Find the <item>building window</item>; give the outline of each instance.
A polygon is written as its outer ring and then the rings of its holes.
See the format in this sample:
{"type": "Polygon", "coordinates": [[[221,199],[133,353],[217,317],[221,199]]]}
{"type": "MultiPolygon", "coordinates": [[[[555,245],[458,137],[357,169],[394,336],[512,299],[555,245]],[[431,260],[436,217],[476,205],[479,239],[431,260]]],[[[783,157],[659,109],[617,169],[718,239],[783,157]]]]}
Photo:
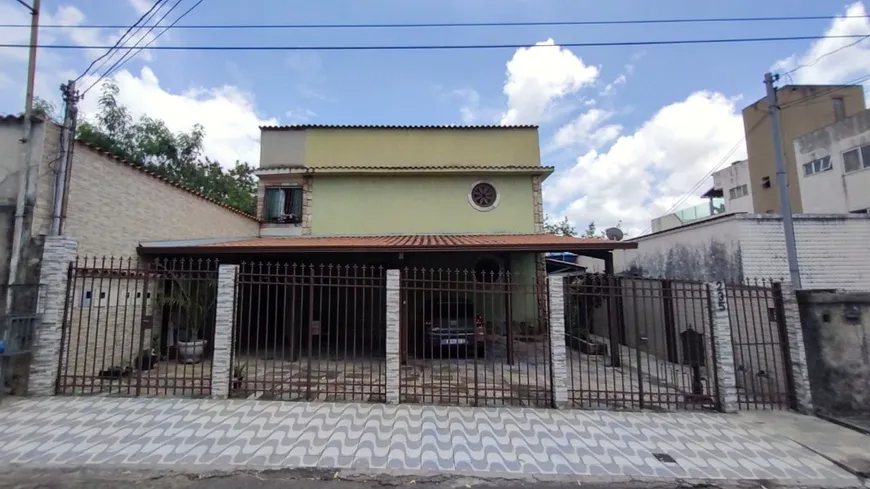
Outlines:
{"type": "Polygon", "coordinates": [[[832,99],[833,105],[833,109],[835,118],[835,122],[843,120],[846,118],[845,106],[844,101],[842,97],[836,97],[832,99]]]}
{"type": "Polygon", "coordinates": [[[748,195],[748,185],[744,184],[730,189],[729,192],[730,199],[736,199],[748,195]]]}
{"type": "Polygon", "coordinates": [[[769,322],[777,322],[777,315],[776,308],[770,307],[768,309],[768,318],[769,322]]]}
{"type": "Polygon", "coordinates": [[[769,177],[763,177],[762,180],[761,186],[766,189],[771,187],[771,182],[769,177]]]}
{"type": "Polygon", "coordinates": [[[493,209],[497,206],[499,199],[498,193],[493,185],[487,182],[476,182],[472,186],[468,196],[470,204],[477,209],[483,211],[487,211],[493,209]]]}
{"type": "Polygon", "coordinates": [[[864,168],[870,168],[870,145],[866,145],[843,153],[844,171],[846,173],[857,171],[864,168]]]}
{"type": "Polygon", "coordinates": [[[825,156],[825,157],[814,160],[807,163],[803,165],[805,176],[810,176],[819,173],[829,171],[833,168],[830,160],[830,156],[825,156]]]}
{"type": "Polygon", "coordinates": [[[267,187],[265,192],[264,213],[264,217],[267,222],[274,223],[300,223],[302,215],[302,201],[303,193],[301,187],[267,187]]]}

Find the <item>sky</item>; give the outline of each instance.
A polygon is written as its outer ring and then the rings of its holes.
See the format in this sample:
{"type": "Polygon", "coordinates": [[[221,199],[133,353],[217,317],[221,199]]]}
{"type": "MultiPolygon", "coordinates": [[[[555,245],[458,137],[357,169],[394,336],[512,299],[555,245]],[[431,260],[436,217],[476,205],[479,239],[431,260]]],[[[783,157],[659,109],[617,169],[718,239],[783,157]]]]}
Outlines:
{"type": "MultiPolygon", "coordinates": [[[[171,129],[183,132],[198,123],[205,128],[205,153],[227,165],[239,160],[258,165],[260,124],[539,124],[542,163],[557,169],[544,183],[545,210],[552,220],[567,217],[579,231],[594,221],[599,229],[619,225],[632,237],[647,231],[650,220],[672,210],[701,202],[698,196],[711,187],[710,170],[746,157],[741,110],[764,95],[763,76],[766,71],[784,72],[805,65],[790,75],[788,83],[844,83],[870,74],[870,40],[818,59],[856,39],[729,44],[585,47],[562,47],[572,43],[715,38],[870,34],[870,18],[832,20],[636,25],[367,29],[230,30],[168,30],[155,45],[280,45],[284,46],[472,44],[508,44],[528,47],[479,50],[384,51],[156,51],[140,53],[113,76],[120,89],[120,100],[137,116],[144,114],[165,120],[171,129]]],[[[206,0],[179,24],[304,24],[443,23],[839,15],[867,15],[865,3],[830,0],[788,0],[705,2],[682,0],[437,0],[319,0],[258,0],[249,4],[230,0],[206,0]]],[[[42,24],[131,24],[153,4],[152,0],[43,0],[42,24]]],[[[39,50],[35,94],[60,106],[60,83],[80,75],[100,50],[39,50]]],[[[0,47],[0,113],[20,113],[23,107],[27,49],[0,47]]],[[[122,35],[121,29],[45,29],[40,30],[40,43],[110,45],[122,35]]],[[[0,19],[9,24],[28,24],[29,14],[16,0],[0,0],[0,19]]],[[[0,28],[0,43],[27,43],[27,28],[0,28]]],[[[99,84],[81,102],[82,117],[92,117],[98,104],[99,84]]],[[[168,20],[192,6],[195,0],[184,0],[168,20]]],[[[98,78],[87,76],[78,86],[86,89],[98,78]]]]}

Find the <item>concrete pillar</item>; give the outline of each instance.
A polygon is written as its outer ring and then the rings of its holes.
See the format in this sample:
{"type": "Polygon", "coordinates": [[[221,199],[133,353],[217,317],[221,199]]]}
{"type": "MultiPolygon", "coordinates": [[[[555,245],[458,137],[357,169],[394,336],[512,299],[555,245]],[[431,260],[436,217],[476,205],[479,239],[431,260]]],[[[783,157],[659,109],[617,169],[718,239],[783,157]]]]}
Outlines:
{"type": "Polygon", "coordinates": [[[717,382],[716,393],[721,412],[735,412],[737,408],[737,391],[734,356],[727,296],[724,282],[718,281],[708,283],[709,301],[708,307],[710,308],[712,321],[711,330],[714,338],[716,378],[717,382]]]}
{"type": "Polygon", "coordinates": [[[37,396],[47,396],[56,394],[56,389],[61,348],[61,341],[70,262],[76,259],[77,245],[75,240],[66,236],[50,236],[45,239],[39,277],[39,289],[37,307],[37,313],[41,315],[41,322],[37,326],[33,353],[30,367],[28,393],[37,396]]]}
{"type": "Polygon", "coordinates": [[[386,403],[391,404],[399,403],[400,349],[400,329],[401,325],[400,316],[401,307],[400,270],[396,269],[387,270],[386,299],[386,403]]]}
{"type": "Polygon", "coordinates": [[[218,272],[216,311],[216,316],[213,345],[213,351],[211,381],[211,398],[216,399],[226,399],[229,394],[230,377],[232,373],[231,356],[233,331],[235,327],[235,311],[236,283],[239,265],[220,265],[218,272]]]}
{"type": "Polygon", "coordinates": [[[789,362],[786,367],[791,369],[785,374],[790,375],[790,385],[793,389],[795,398],[795,408],[800,412],[806,414],[813,414],[813,406],[805,346],[797,296],[790,283],[783,282],[774,284],[775,295],[781,295],[781,307],[778,312],[782,317],[777,319],[784,323],[785,337],[781,340],[788,343],[784,346],[787,350],[789,362]]]}
{"type": "Polygon", "coordinates": [[[564,408],[568,405],[567,374],[567,359],[565,339],[564,290],[563,276],[548,277],[550,358],[552,373],[552,394],[554,408],[564,408]]]}

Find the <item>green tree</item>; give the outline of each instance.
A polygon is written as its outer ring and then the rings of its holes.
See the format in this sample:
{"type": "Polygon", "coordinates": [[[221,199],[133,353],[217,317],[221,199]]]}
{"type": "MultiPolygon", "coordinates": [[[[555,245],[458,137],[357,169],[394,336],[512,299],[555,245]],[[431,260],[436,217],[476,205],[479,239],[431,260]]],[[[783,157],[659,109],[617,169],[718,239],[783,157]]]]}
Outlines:
{"type": "Polygon", "coordinates": [[[565,217],[560,221],[554,223],[550,221],[550,217],[545,215],[544,229],[546,233],[555,234],[565,236],[573,236],[577,233],[569,221],[567,217],[565,217]]]}
{"type": "Polygon", "coordinates": [[[83,121],[78,124],[78,139],[115,154],[126,160],[143,166],[157,174],[234,208],[250,214],[256,213],[256,182],[254,178],[254,168],[245,162],[236,161],[232,169],[224,169],[219,162],[203,156],[204,129],[200,124],[195,125],[187,132],[173,133],[162,120],[146,116],[134,119],[127,108],[118,102],[119,87],[108,79],[103,85],[98,104],[99,108],[93,122],[83,121]]]}

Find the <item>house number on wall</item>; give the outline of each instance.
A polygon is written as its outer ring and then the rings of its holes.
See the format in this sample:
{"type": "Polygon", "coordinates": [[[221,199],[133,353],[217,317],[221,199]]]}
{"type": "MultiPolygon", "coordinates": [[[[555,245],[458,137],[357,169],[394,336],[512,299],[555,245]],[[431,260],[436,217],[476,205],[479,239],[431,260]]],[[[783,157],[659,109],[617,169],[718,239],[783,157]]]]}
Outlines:
{"type": "Polygon", "coordinates": [[[726,311],[727,307],[724,283],[720,281],[715,282],[716,299],[716,303],[717,311],[726,311]]]}

